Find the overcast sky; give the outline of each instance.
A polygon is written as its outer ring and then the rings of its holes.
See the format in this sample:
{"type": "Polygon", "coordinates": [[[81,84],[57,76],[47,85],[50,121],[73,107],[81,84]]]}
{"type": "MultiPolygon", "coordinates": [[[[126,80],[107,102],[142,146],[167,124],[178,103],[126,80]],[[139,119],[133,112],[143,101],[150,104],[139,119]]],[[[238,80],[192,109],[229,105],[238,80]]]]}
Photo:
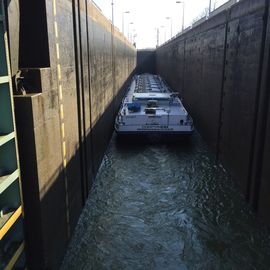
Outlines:
{"type": "MultiPolygon", "coordinates": [[[[114,0],[114,18],[115,24],[122,32],[123,12],[128,11],[131,13],[124,15],[125,34],[127,37],[129,32],[129,38],[135,39],[138,48],[154,48],[157,44],[157,27],[159,30],[159,44],[163,43],[165,39],[169,39],[171,36],[171,20],[172,22],[172,34],[173,36],[181,30],[182,24],[182,12],[183,4],[176,3],[176,0],[114,0]],[[166,17],[170,17],[170,19],[166,19],[166,17]]],[[[185,28],[191,25],[192,21],[201,16],[205,9],[208,9],[210,0],[185,0],[185,28]]],[[[111,19],[111,0],[93,0],[101,9],[103,13],[107,18],[111,19]]],[[[212,0],[212,8],[217,7],[228,1],[226,0],[212,0]]]]}

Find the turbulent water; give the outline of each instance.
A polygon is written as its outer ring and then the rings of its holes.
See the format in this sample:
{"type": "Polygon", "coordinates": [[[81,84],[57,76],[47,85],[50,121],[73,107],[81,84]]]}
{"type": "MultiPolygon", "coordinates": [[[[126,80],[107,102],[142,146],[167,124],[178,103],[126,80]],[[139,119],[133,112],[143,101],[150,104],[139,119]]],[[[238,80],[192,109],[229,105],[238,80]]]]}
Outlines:
{"type": "Polygon", "coordinates": [[[156,269],[168,270],[173,269],[203,269],[207,270],[216,269],[270,269],[270,238],[266,229],[258,223],[245,202],[222,167],[216,164],[200,136],[196,132],[190,140],[175,144],[119,144],[114,136],[105,156],[88,201],[82,214],[63,263],[62,269],[113,269],[117,270],[156,269]]]}

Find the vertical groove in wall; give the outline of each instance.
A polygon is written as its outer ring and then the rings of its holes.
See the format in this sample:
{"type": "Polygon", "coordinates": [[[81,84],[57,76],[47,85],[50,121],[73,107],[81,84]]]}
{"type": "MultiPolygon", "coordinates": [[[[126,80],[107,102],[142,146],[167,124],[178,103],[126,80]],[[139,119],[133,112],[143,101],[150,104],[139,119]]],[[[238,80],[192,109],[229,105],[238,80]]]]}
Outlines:
{"type": "Polygon", "coordinates": [[[82,147],[83,147],[82,151],[84,152],[84,167],[85,181],[84,186],[85,184],[85,193],[86,197],[89,189],[88,182],[88,175],[87,171],[88,159],[87,155],[86,136],[86,127],[85,118],[86,120],[85,113],[85,107],[84,78],[83,58],[82,43],[82,32],[81,15],[81,11],[80,0],[78,0],[78,7],[77,5],[78,11],[78,33],[79,31],[78,39],[79,43],[79,47],[80,67],[79,65],[81,78],[80,77],[81,82],[81,86],[82,114],[82,118],[83,136],[82,147]]]}
{"type": "Polygon", "coordinates": [[[77,100],[78,114],[79,137],[79,146],[80,160],[81,180],[82,201],[83,206],[85,203],[86,194],[86,189],[85,184],[86,180],[85,169],[84,170],[85,165],[84,161],[83,140],[82,142],[83,135],[82,131],[81,114],[82,109],[81,108],[81,101],[80,84],[79,77],[80,79],[79,68],[79,62],[78,55],[79,55],[77,42],[78,42],[77,24],[76,21],[77,20],[76,15],[76,0],[72,0],[73,25],[74,37],[74,45],[75,63],[76,83],[77,100]]]}
{"type": "Polygon", "coordinates": [[[115,67],[115,51],[114,34],[114,4],[113,0],[112,0],[112,4],[111,2],[112,8],[112,15],[111,32],[111,44],[112,48],[111,48],[112,66],[112,71],[113,89],[113,112],[115,115],[116,111],[116,103],[115,105],[116,99],[116,93],[115,95],[116,88],[115,90],[116,86],[115,80],[116,82],[115,74],[116,76],[115,67]]]}
{"type": "Polygon", "coordinates": [[[266,42],[270,43],[267,39],[267,29],[269,32],[270,28],[268,19],[269,13],[269,0],[265,0],[265,4],[264,23],[262,40],[260,62],[260,68],[259,72],[258,81],[256,103],[256,112],[254,120],[254,130],[252,140],[252,152],[249,169],[248,188],[247,193],[247,197],[256,211],[258,208],[259,195],[261,184],[262,172],[264,149],[266,138],[267,114],[269,109],[269,96],[270,98],[269,89],[270,85],[269,78],[269,70],[270,56],[269,49],[266,48],[266,42]],[[263,80],[267,80],[264,83],[263,80]]]}
{"type": "MultiPolygon", "coordinates": [[[[91,147],[90,151],[91,159],[92,161],[94,159],[93,144],[92,127],[92,102],[91,83],[91,57],[89,35],[89,18],[88,9],[89,3],[88,5],[88,0],[85,0],[86,14],[86,28],[87,44],[88,60],[87,58],[88,64],[88,73],[89,99],[89,104],[90,120],[90,124],[89,122],[90,129],[89,134],[86,135],[89,136],[90,136],[90,143],[91,147]]],[[[91,167],[91,174],[92,179],[94,175],[94,169],[92,165],[91,167]]],[[[91,188],[91,184],[90,182],[89,189],[91,188]]]]}
{"type": "Polygon", "coordinates": [[[221,137],[222,120],[223,106],[224,90],[224,86],[226,78],[226,67],[227,49],[227,45],[228,31],[229,17],[229,13],[228,11],[227,15],[225,27],[225,31],[224,50],[223,63],[222,78],[221,93],[220,97],[219,116],[219,122],[217,138],[216,147],[217,145],[216,154],[216,158],[217,162],[219,160],[220,150],[220,146],[222,138],[221,137]]]}
{"type": "Polygon", "coordinates": [[[185,86],[185,75],[186,59],[186,39],[185,37],[184,44],[184,54],[183,65],[182,80],[182,97],[184,96],[185,86]]]}

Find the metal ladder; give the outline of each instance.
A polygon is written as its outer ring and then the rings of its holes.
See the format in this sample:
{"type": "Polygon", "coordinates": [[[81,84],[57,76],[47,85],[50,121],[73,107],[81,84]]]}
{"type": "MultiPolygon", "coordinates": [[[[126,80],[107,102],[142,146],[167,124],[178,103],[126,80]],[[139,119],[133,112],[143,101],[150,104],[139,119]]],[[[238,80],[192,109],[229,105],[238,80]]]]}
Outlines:
{"type": "Polygon", "coordinates": [[[23,212],[20,173],[16,132],[16,128],[14,118],[14,110],[13,99],[12,82],[9,58],[8,40],[6,28],[6,22],[4,4],[4,0],[0,0],[0,270],[7,270],[17,268],[24,269],[26,268],[25,264],[26,262],[24,248],[23,212]]]}

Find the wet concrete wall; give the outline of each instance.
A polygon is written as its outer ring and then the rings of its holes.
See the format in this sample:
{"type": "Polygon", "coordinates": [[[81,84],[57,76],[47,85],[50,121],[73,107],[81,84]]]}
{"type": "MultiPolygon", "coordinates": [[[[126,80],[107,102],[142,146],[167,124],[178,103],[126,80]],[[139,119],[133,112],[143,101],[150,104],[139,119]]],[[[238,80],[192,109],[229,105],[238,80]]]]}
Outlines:
{"type": "Polygon", "coordinates": [[[254,187],[258,189],[257,190],[259,195],[258,198],[255,198],[256,205],[259,213],[267,222],[269,225],[270,223],[269,211],[270,207],[269,193],[270,187],[270,165],[269,167],[270,161],[270,139],[269,141],[270,135],[270,112],[268,112],[268,118],[266,131],[265,136],[265,140],[263,146],[263,153],[261,161],[262,162],[259,167],[261,170],[258,171],[258,175],[256,179],[255,180],[259,179],[262,181],[258,181],[257,186],[254,187]]]}
{"type": "Polygon", "coordinates": [[[269,181],[270,177],[268,168],[269,160],[269,123],[267,127],[267,110],[269,102],[269,24],[269,1],[259,0],[242,0],[228,9],[210,18],[201,24],[157,49],[157,72],[163,76],[174,89],[180,92],[187,108],[194,118],[196,126],[218,158],[229,171],[249,201],[262,216],[269,221],[268,213],[270,206],[269,199],[266,194],[270,191],[269,181]]]}
{"type": "Polygon", "coordinates": [[[265,43],[263,47],[263,64],[261,70],[261,75],[260,90],[259,103],[260,105],[258,109],[256,125],[255,141],[254,146],[255,150],[252,165],[252,170],[250,196],[250,200],[252,200],[255,207],[260,215],[270,224],[269,210],[270,208],[269,192],[270,188],[270,118],[270,51],[270,7],[268,10],[268,21],[265,36],[265,43]],[[254,190],[257,192],[252,192],[254,190]]]}
{"type": "Polygon", "coordinates": [[[23,77],[23,86],[28,94],[15,97],[15,105],[20,154],[25,212],[26,244],[29,269],[58,269],[75,226],[91,187],[92,182],[96,174],[113,130],[114,118],[123,95],[125,85],[135,68],[136,62],[136,50],[112,25],[90,1],[48,0],[37,1],[33,0],[20,0],[20,20],[21,24],[19,50],[19,62],[23,77]],[[31,37],[30,32],[38,34],[31,37]],[[41,34],[37,29],[43,29],[41,34]]]}

